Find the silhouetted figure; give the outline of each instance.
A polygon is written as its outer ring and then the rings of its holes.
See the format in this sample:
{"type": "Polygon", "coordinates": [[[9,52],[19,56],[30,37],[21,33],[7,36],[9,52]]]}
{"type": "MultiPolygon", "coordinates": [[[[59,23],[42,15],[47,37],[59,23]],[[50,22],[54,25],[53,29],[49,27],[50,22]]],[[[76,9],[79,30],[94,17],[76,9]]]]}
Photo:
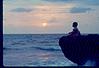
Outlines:
{"type": "Polygon", "coordinates": [[[77,22],[73,22],[72,28],[73,26],[73,31],[69,33],[69,35],[74,36],[79,36],[80,34],[80,32],[77,27],[78,25],[78,23],[77,22]]]}

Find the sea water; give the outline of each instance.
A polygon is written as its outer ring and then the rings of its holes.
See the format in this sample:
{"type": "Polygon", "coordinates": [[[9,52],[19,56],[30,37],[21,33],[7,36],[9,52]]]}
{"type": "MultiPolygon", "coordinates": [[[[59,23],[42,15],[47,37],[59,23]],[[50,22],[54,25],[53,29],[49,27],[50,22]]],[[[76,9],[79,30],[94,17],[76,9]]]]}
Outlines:
{"type": "Polygon", "coordinates": [[[74,63],[67,59],[62,52],[58,42],[60,37],[61,37],[65,34],[4,34],[3,39],[3,65],[6,66],[74,66],[78,65],[74,63]]]}

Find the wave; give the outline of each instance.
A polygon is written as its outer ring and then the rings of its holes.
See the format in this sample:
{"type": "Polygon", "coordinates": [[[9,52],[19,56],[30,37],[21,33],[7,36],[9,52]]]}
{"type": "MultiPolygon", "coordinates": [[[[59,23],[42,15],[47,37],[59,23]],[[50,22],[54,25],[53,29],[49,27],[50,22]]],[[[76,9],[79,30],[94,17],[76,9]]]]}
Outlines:
{"type": "Polygon", "coordinates": [[[49,41],[36,41],[39,43],[55,43],[55,41],[51,41],[47,40],[49,41]]]}
{"type": "Polygon", "coordinates": [[[10,45],[25,45],[25,43],[19,42],[15,42],[10,45]]]}
{"type": "Polygon", "coordinates": [[[61,51],[61,49],[50,48],[46,48],[38,47],[32,47],[40,50],[52,51],[61,51]]]}
{"type": "Polygon", "coordinates": [[[3,50],[21,50],[18,48],[8,48],[4,47],[3,50]]]}
{"type": "Polygon", "coordinates": [[[36,47],[30,47],[26,48],[28,47],[16,48],[11,48],[3,47],[4,52],[5,51],[8,50],[6,51],[11,50],[33,50],[33,48],[41,50],[50,51],[61,51],[61,49],[56,48],[58,49],[54,48],[48,48],[36,47]]]}

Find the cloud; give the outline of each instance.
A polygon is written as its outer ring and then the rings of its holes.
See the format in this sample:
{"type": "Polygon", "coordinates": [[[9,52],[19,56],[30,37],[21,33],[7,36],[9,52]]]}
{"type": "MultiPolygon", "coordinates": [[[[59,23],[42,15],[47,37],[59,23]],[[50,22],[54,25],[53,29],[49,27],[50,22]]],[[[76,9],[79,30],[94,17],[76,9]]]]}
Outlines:
{"type": "Polygon", "coordinates": [[[99,5],[99,0],[84,0],[84,3],[90,5],[99,5]]]}
{"type": "Polygon", "coordinates": [[[75,3],[78,4],[76,3],[80,4],[78,3],[85,5],[83,4],[90,5],[99,5],[99,0],[42,0],[45,1],[55,3],[61,2],[62,3],[66,2],[64,3],[68,2],[66,3],[75,3]]]}
{"type": "Polygon", "coordinates": [[[77,7],[73,7],[72,9],[71,7],[70,13],[86,13],[88,11],[93,10],[90,8],[85,8],[77,7]]]}
{"type": "Polygon", "coordinates": [[[26,8],[14,8],[16,9],[12,9],[11,12],[30,12],[34,9],[26,8]]]}
{"type": "Polygon", "coordinates": [[[71,0],[44,0],[42,1],[54,2],[64,2],[73,1],[71,0]]]}
{"type": "Polygon", "coordinates": [[[14,1],[12,0],[2,0],[5,1],[14,1]]]}

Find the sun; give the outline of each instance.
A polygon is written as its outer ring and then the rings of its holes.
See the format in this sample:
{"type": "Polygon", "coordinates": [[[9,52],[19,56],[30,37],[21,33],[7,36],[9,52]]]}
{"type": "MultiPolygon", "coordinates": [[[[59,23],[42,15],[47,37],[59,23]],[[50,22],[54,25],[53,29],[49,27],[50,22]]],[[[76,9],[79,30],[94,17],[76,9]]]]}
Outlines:
{"type": "Polygon", "coordinates": [[[42,26],[45,27],[49,24],[46,23],[42,23],[42,26]]]}

